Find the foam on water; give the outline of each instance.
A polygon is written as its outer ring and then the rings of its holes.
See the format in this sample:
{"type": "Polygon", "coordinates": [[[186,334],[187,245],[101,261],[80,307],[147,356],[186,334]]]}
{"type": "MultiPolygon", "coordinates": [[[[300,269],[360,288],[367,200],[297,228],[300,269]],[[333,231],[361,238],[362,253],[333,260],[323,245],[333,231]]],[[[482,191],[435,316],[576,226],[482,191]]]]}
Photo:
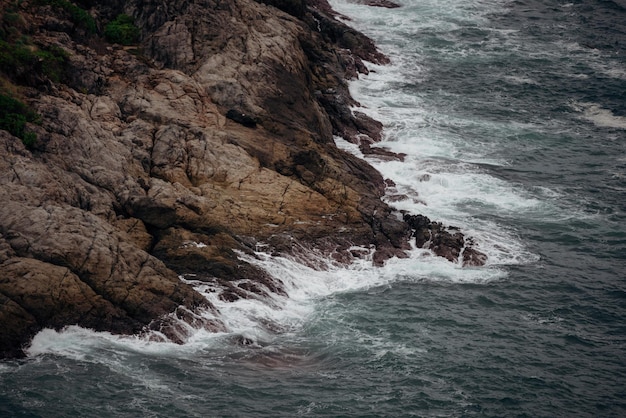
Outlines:
{"type": "MultiPolygon", "coordinates": [[[[553,49],[539,48],[523,36],[528,35],[523,30],[494,28],[487,15],[501,14],[508,5],[508,1],[467,2],[403,1],[403,9],[419,10],[412,14],[378,10],[344,1],[331,2],[337,10],[354,18],[353,25],[369,34],[393,62],[390,66],[367,65],[373,71],[350,84],[351,94],[365,107],[358,109],[383,122],[385,128],[384,141],[377,145],[406,155],[404,161],[382,161],[375,157],[364,157],[385,176],[396,183],[396,187],[388,192],[388,203],[399,210],[424,214],[435,220],[459,226],[467,235],[472,235],[495,265],[534,262],[538,257],[530,253],[515,232],[501,225],[496,220],[505,218],[558,222],[576,218],[589,218],[575,196],[563,196],[563,191],[546,185],[534,186],[511,182],[494,174],[506,169],[515,149],[534,162],[533,151],[543,152],[544,140],[562,141],[572,127],[526,111],[522,101],[496,109],[485,101],[488,112],[483,115],[476,112],[482,99],[506,102],[495,90],[483,96],[472,93],[472,111],[466,114],[455,110],[469,97],[464,92],[457,96],[446,89],[433,91],[427,80],[437,80],[437,75],[424,77],[430,71],[429,60],[439,60],[454,68],[456,60],[463,60],[463,66],[477,60],[477,68],[489,65],[492,79],[534,89],[543,82],[542,73],[532,71],[509,75],[505,69],[510,59],[520,60],[526,67],[534,60],[544,63],[571,54],[574,58],[553,69],[555,77],[576,77],[584,67],[579,62],[591,66],[604,60],[603,54],[570,40],[558,39],[551,43],[553,49]],[[468,39],[476,35],[476,45],[471,51],[459,49],[471,45],[468,39]],[[395,21],[394,25],[385,24],[387,18],[395,21]],[[502,117],[494,117],[493,111],[503,113],[502,117]],[[464,41],[456,43],[455,35],[464,41]]],[[[593,104],[579,108],[582,117],[599,126],[621,129],[624,118],[593,104]]],[[[337,139],[340,148],[352,149],[337,139]]]]}
{"type": "Polygon", "coordinates": [[[485,15],[498,10],[506,5],[507,0],[477,0],[461,2],[450,0],[427,0],[423,1],[409,0],[398,1],[402,5],[402,9],[388,9],[372,7],[344,0],[330,0],[329,2],[333,8],[340,13],[352,17],[350,24],[360,30],[376,35],[380,34],[381,39],[379,45],[385,46],[385,53],[389,52],[387,47],[393,45],[397,48],[402,48],[406,42],[407,35],[426,32],[449,33],[464,27],[475,27],[485,20],[485,15]]]}
{"type": "MultiPolygon", "coordinates": [[[[542,216],[559,210],[542,198],[558,195],[550,190],[528,190],[518,184],[512,184],[495,177],[482,168],[483,165],[506,166],[507,162],[500,159],[488,157],[490,147],[497,147],[498,139],[473,141],[463,136],[467,127],[479,123],[450,118],[425,109],[415,95],[403,95],[402,91],[388,87],[401,77],[402,69],[399,65],[386,67],[376,67],[376,71],[351,83],[351,90],[356,99],[367,107],[358,109],[383,122],[385,129],[384,140],[378,145],[406,155],[403,161],[390,161],[364,156],[386,178],[393,180],[396,186],[388,189],[386,200],[394,208],[411,213],[423,214],[434,220],[461,227],[463,232],[475,238],[481,251],[487,252],[491,265],[514,264],[536,261],[537,257],[526,250],[514,231],[510,231],[484,217],[517,217],[524,213],[527,217],[542,216]]],[[[484,129],[504,135],[523,131],[529,127],[519,123],[511,123],[500,126],[490,123],[484,129]]],[[[353,153],[357,148],[336,137],[337,146],[353,153]]]]}
{"type": "Polygon", "coordinates": [[[620,129],[626,129],[626,117],[614,115],[611,110],[602,108],[601,106],[595,103],[577,102],[573,102],[571,105],[572,108],[581,114],[580,118],[591,122],[598,127],[602,127],[620,129]]]}
{"type": "MultiPolygon", "coordinates": [[[[225,332],[216,333],[196,329],[183,345],[155,340],[150,334],[142,336],[122,336],[104,332],[97,332],[72,325],[60,331],[45,329],[36,335],[26,352],[30,357],[48,354],[58,355],[81,361],[100,362],[115,370],[127,363],[114,357],[137,353],[152,356],[183,358],[202,352],[222,348],[233,343],[232,337],[245,337],[251,344],[270,344],[277,336],[298,331],[315,311],[317,303],[327,297],[338,293],[359,291],[378,286],[391,284],[397,281],[442,281],[454,283],[485,283],[506,277],[506,272],[496,266],[480,268],[463,268],[459,265],[435,256],[428,250],[414,249],[411,257],[404,259],[392,258],[381,268],[373,267],[371,258],[365,257],[347,266],[337,264],[326,257],[318,256],[315,269],[309,266],[314,253],[310,254],[305,263],[293,257],[277,257],[260,251],[253,256],[240,254],[241,259],[262,268],[283,282],[287,295],[272,294],[268,297],[254,297],[228,302],[220,299],[211,284],[187,280],[216,307],[219,313],[217,318],[227,327],[225,332]]],[[[207,319],[216,319],[213,312],[205,312],[207,319]]]]}
{"type": "Polygon", "coordinates": [[[26,351],[28,356],[36,356],[46,354],[58,355],[80,361],[97,362],[103,362],[109,364],[119,364],[113,357],[106,355],[98,355],[104,353],[140,353],[147,355],[177,357],[184,357],[190,353],[198,352],[215,345],[224,335],[219,333],[210,333],[200,330],[191,337],[186,344],[181,345],[170,342],[157,342],[145,336],[130,336],[116,335],[106,332],[98,332],[77,326],[68,326],[61,330],[44,329],[35,336],[26,351]]]}

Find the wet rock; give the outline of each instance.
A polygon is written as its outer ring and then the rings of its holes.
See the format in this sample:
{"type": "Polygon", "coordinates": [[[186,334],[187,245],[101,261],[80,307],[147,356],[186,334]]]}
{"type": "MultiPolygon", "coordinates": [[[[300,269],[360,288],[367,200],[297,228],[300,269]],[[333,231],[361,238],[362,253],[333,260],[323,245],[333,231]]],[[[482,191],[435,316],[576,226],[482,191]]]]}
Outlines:
{"type": "Polygon", "coordinates": [[[233,342],[238,345],[247,346],[254,346],[258,344],[252,339],[242,335],[239,335],[234,338],[233,342]]]}
{"type": "Polygon", "coordinates": [[[462,258],[463,262],[463,266],[482,266],[486,264],[488,258],[485,254],[479,251],[474,248],[474,242],[472,238],[466,238],[465,246],[462,258]]]}
{"type": "Polygon", "coordinates": [[[364,142],[360,144],[359,148],[364,155],[375,156],[383,160],[391,161],[395,160],[399,161],[403,161],[407,154],[400,153],[396,153],[385,148],[377,147],[372,147],[370,142],[364,142]]]}
{"type": "Polygon", "coordinates": [[[359,0],[356,2],[364,4],[374,7],[393,8],[397,8],[401,7],[401,5],[391,1],[387,0],[359,0]]]}
{"type": "Polygon", "coordinates": [[[431,221],[428,217],[421,215],[413,215],[405,214],[404,219],[411,229],[417,248],[429,248],[437,255],[443,257],[452,262],[458,262],[460,257],[463,265],[474,266],[479,266],[484,265],[487,259],[486,255],[472,247],[474,242],[470,239],[466,239],[464,235],[455,228],[451,227],[447,227],[440,223],[431,221]]]}

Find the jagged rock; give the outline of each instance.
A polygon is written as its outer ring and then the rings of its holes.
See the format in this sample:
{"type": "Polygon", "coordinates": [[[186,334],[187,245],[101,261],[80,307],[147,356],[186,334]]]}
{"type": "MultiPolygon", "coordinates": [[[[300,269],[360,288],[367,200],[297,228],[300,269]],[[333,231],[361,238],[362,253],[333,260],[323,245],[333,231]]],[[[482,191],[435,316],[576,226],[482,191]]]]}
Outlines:
{"type": "Polygon", "coordinates": [[[416,246],[419,248],[429,248],[437,255],[445,258],[453,262],[458,262],[461,256],[461,261],[464,266],[479,266],[484,265],[487,259],[485,254],[473,248],[473,240],[464,238],[464,235],[455,228],[447,227],[440,223],[431,221],[428,217],[421,215],[413,215],[405,214],[404,219],[412,230],[412,234],[415,239],[416,246]]]}
{"type": "Polygon", "coordinates": [[[477,250],[470,246],[466,246],[463,252],[463,266],[482,266],[486,264],[488,257],[483,253],[477,250]]]}
{"type": "Polygon", "coordinates": [[[83,326],[101,330],[110,330],[127,333],[140,330],[143,324],[128,317],[122,309],[116,307],[93,290],[66,267],[61,267],[30,258],[15,257],[1,264],[2,274],[0,278],[0,319],[3,325],[2,339],[0,339],[0,356],[19,356],[22,348],[34,334],[43,327],[59,328],[76,322],[83,326]]]}
{"type": "Polygon", "coordinates": [[[475,244],[473,238],[470,237],[465,239],[465,247],[462,254],[462,260],[463,266],[482,266],[486,264],[488,257],[483,253],[475,249],[474,246],[475,244]]]}

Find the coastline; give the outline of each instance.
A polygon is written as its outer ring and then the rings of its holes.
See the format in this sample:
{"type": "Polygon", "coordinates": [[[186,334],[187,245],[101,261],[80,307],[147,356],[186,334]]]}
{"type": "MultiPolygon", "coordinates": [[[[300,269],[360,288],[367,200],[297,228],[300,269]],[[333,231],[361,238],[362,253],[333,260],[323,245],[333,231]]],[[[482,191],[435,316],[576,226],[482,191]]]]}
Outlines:
{"type": "Polygon", "coordinates": [[[427,219],[401,220],[382,200],[386,180],[367,163],[335,147],[333,134],[373,152],[370,145],[380,139],[382,124],[350,108],[357,104],[348,92],[347,80],[368,71],[364,61],[384,64],[387,60],[367,37],[334,18],[329,5],[322,0],[307,4],[272,1],[268,5],[248,0],[234,0],[225,4],[192,2],[180,7],[138,1],[100,5],[87,10],[101,28],[91,32],[54,5],[23,4],[14,13],[20,16],[15,30],[29,34],[35,51],[57,51],[61,65],[56,79],[41,68],[17,67],[3,71],[3,90],[14,91],[38,113],[40,121],[26,125],[37,139],[29,144],[2,130],[0,140],[7,151],[0,163],[6,174],[0,186],[8,201],[0,210],[0,263],[5,274],[0,281],[0,320],[8,325],[3,331],[0,357],[23,357],[22,349],[40,329],[74,325],[126,335],[156,330],[173,342],[183,342],[190,332],[180,322],[218,332],[224,324],[203,319],[198,313],[215,307],[177,276],[187,274],[222,287],[222,301],[282,291],[280,280],[241,260],[236,251],[251,254],[260,243],[276,254],[289,254],[294,242],[332,255],[345,264],[360,255],[349,250],[354,245],[375,246],[374,263],[381,266],[391,256],[403,257],[413,237],[418,244],[441,248],[446,259],[458,259],[465,245],[463,236],[427,219]],[[100,35],[103,26],[122,13],[132,17],[141,34],[137,42],[128,46],[105,42],[100,35]]]}
{"type": "MultiPolygon", "coordinates": [[[[48,115],[40,121],[16,105],[12,113],[24,116],[25,131],[8,131],[6,113],[0,111],[0,136],[6,145],[0,156],[0,306],[10,301],[27,309],[36,321],[59,320],[63,302],[84,290],[84,303],[67,306],[67,321],[93,316],[95,326],[59,325],[38,330],[19,355],[26,357],[0,359],[0,416],[621,416],[626,409],[622,383],[626,371],[626,131],[600,117],[624,114],[620,91],[626,91],[626,11],[600,0],[590,4],[403,1],[401,9],[368,8],[361,0],[327,0],[344,18],[337,18],[369,37],[389,57],[390,65],[365,64],[369,73],[347,82],[357,106],[349,107],[383,123],[382,140],[369,146],[406,154],[402,161],[363,153],[357,144],[331,136],[338,148],[366,161],[385,181],[384,202],[416,226],[423,215],[472,240],[489,257],[483,268],[449,261],[431,249],[431,230],[413,231],[407,257],[374,262],[374,246],[349,244],[351,223],[333,213],[325,214],[324,195],[304,182],[325,172],[308,163],[276,176],[271,144],[299,154],[298,162],[321,160],[332,168],[342,157],[331,153],[332,145],[269,133],[257,82],[274,95],[276,102],[313,103],[294,95],[275,96],[283,87],[271,83],[278,45],[293,45],[282,57],[294,56],[299,44],[270,34],[298,19],[246,8],[269,22],[273,32],[249,24],[246,32],[235,23],[223,39],[199,30],[200,25],[162,9],[173,42],[189,28],[190,50],[179,46],[180,61],[200,57],[192,45],[215,45],[213,80],[196,68],[155,65],[143,44],[117,45],[97,35],[90,44],[67,26],[72,75],[106,74],[108,82],[90,90],[54,72],[59,21],[47,20],[45,32],[22,26],[20,38],[6,29],[17,17],[0,8],[0,95],[7,95],[5,48],[42,60],[27,67],[9,67],[23,79],[14,93],[34,112],[55,103],[58,122],[48,115]],[[118,325],[140,313],[127,311],[144,291],[145,305],[164,303],[175,290],[157,276],[169,270],[201,296],[197,310],[181,306],[138,329],[112,333],[105,326],[107,310],[88,312],[89,302],[117,295],[98,282],[114,263],[101,256],[110,251],[120,259],[107,288],[143,287],[129,292],[129,300],[107,301],[118,325]],[[213,102],[217,83],[230,89],[235,105],[221,109],[213,102]],[[142,190],[124,207],[110,190],[127,190],[138,181],[142,190]],[[309,193],[321,209],[319,219],[302,217],[310,207],[309,193]],[[33,144],[25,133],[60,128],[33,144]],[[260,114],[236,108],[260,103],[260,114]],[[322,237],[305,245],[307,230],[322,237]],[[249,227],[251,232],[232,236],[234,228],[249,227]],[[284,196],[271,187],[290,185],[284,196]],[[229,265],[231,247],[240,263],[229,265]],[[274,231],[276,235],[265,240],[263,231],[274,231]]],[[[295,106],[286,105],[294,132],[302,121],[295,106]]],[[[230,0],[211,10],[216,29],[230,0]]],[[[3,315],[0,331],[27,317],[3,315]]],[[[281,109],[271,113],[276,130],[285,124],[281,109]]],[[[110,18],[90,10],[103,29],[110,18]]]]}

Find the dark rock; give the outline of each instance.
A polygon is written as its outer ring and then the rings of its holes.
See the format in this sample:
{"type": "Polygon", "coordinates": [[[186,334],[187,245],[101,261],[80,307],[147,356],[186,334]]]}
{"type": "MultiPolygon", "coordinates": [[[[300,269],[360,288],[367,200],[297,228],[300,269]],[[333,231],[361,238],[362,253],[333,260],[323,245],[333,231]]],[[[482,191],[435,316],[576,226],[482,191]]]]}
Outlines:
{"type": "Polygon", "coordinates": [[[145,224],[154,226],[160,229],[165,229],[176,223],[177,217],[175,208],[163,202],[152,197],[144,196],[139,196],[128,200],[126,204],[126,210],[131,216],[142,220],[145,224]]]}
{"type": "Polygon", "coordinates": [[[487,255],[475,249],[470,246],[465,248],[463,252],[463,266],[482,266],[486,264],[487,260],[487,255]]]}
{"type": "Polygon", "coordinates": [[[408,200],[409,198],[407,195],[403,194],[394,194],[392,195],[387,195],[386,198],[389,202],[398,202],[408,200]]]}
{"type": "Polygon", "coordinates": [[[376,156],[384,160],[392,160],[403,161],[407,154],[400,153],[396,153],[385,148],[377,147],[372,147],[369,142],[362,142],[359,147],[359,148],[364,155],[376,156]]]}
{"type": "Polygon", "coordinates": [[[224,290],[220,293],[219,297],[221,301],[222,300],[226,302],[233,302],[238,300],[242,298],[242,293],[239,293],[235,291],[228,289],[229,290],[224,290]]]}
{"type": "Polygon", "coordinates": [[[374,7],[393,8],[397,8],[401,7],[401,5],[391,1],[387,0],[358,0],[358,2],[366,5],[374,7]]]}
{"type": "Polygon", "coordinates": [[[430,228],[432,223],[428,217],[421,215],[411,215],[405,214],[404,217],[405,221],[413,231],[413,235],[419,240],[416,243],[418,247],[422,247],[424,243],[430,240],[430,228]],[[423,231],[427,231],[426,235],[423,231]]]}
{"type": "Polygon", "coordinates": [[[452,262],[457,262],[462,253],[462,261],[463,265],[479,266],[484,265],[487,259],[486,255],[479,251],[473,248],[473,242],[470,238],[466,240],[463,234],[453,227],[446,227],[440,223],[436,222],[432,222],[429,218],[422,215],[411,215],[405,214],[404,219],[411,229],[417,248],[429,248],[437,255],[445,258],[452,262]]]}
{"type": "Polygon", "coordinates": [[[434,253],[447,259],[450,261],[454,262],[458,261],[459,256],[464,246],[464,235],[458,232],[454,233],[451,233],[443,228],[444,227],[438,225],[436,229],[430,229],[433,232],[430,247],[434,253]]]}
{"type": "Polygon", "coordinates": [[[2,338],[0,338],[0,358],[24,357],[23,347],[25,347],[30,339],[41,329],[36,319],[27,310],[11,299],[0,292],[0,321],[3,325],[2,334],[2,338]]]}
{"type": "Polygon", "coordinates": [[[306,10],[306,0],[256,0],[262,3],[273,6],[295,17],[300,18],[304,17],[306,10]]]}
{"type": "Polygon", "coordinates": [[[253,339],[246,337],[242,335],[238,335],[234,340],[234,343],[238,345],[247,346],[253,346],[257,345],[255,341],[253,339]]]}
{"type": "Polygon", "coordinates": [[[474,248],[474,240],[471,238],[466,238],[465,246],[462,257],[463,261],[463,266],[482,266],[486,264],[487,260],[487,256],[483,253],[479,251],[474,248]]]}

